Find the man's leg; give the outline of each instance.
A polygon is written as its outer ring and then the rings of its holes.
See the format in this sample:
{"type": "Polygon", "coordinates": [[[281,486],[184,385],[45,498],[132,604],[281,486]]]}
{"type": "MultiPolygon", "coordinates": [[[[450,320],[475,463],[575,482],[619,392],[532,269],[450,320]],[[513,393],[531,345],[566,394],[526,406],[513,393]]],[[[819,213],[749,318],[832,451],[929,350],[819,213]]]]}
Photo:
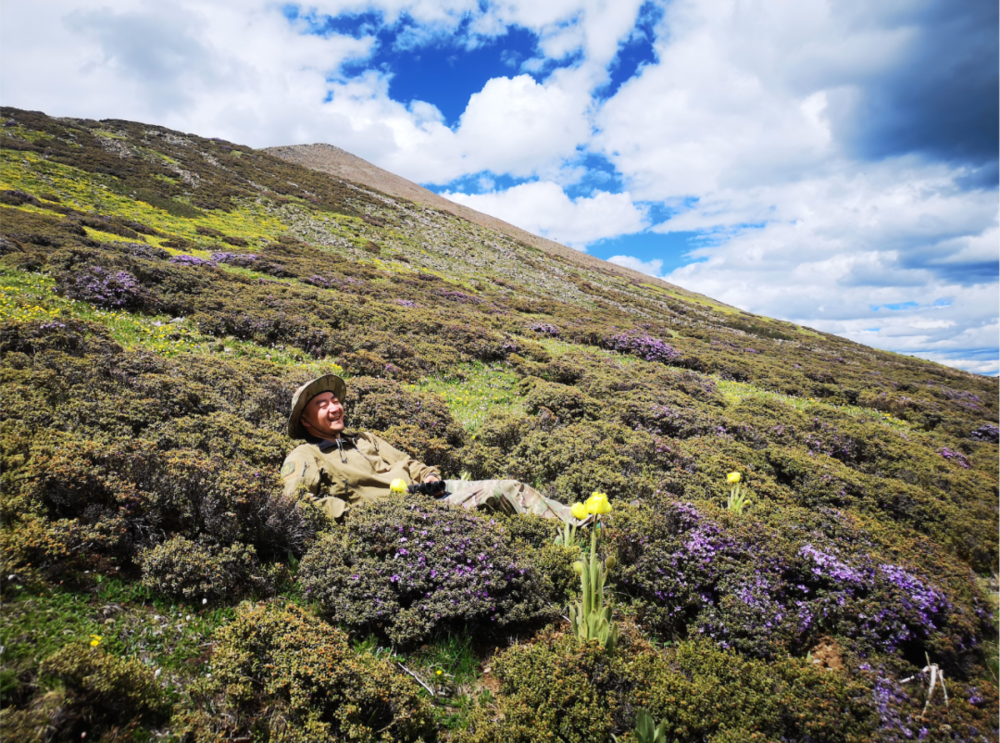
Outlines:
{"type": "Polygon", "coordinates": [[[515,480],[504,479],[479,481],[447,480],[446,484],[449,494],[447,502],[469,508],[484,508],[488,510],[496,510],[509,514],[521,514],[530,513],[571,523],[575,523],[570,507],[546,497],[530,486],[515,480]]]}

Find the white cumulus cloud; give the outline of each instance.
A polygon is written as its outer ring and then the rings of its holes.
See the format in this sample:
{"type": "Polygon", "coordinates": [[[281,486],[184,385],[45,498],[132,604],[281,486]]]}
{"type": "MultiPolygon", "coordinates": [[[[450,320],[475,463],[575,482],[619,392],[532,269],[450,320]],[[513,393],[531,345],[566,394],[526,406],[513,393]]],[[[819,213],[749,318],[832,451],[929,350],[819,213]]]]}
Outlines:
{"type": "Polygon", "coordinates": [[[472,195],[447,192],[440,194],[451,200],[508,222],[534,233],[582,250],[591,242],[598,239],[641,231],[646,225],[644,211],[633,203],[628,193],[618,194],[599,192],[592,196],[571,200],[560,186],[551,182],[532,182],[519,185],[503,191],[472,195]]]}

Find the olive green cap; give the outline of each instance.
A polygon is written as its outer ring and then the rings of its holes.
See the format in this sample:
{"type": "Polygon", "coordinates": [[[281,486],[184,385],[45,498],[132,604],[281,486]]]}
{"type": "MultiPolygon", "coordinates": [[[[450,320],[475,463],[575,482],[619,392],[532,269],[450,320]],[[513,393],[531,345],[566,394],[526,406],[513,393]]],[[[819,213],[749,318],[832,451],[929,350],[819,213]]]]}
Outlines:
{"type": "Polygon", "coordinates": [[[339,402],[343,404],[346,394],[346,382],[341,378],[332,374],[328,374],[303,384],[297,388],[292,398],[291,411],[288,422],[287,430],[289,438],[298,439],[307,439],[307,432],[300,422],[300,416],[305,407],[312,398],[324,392],[332,392],[339,402]]]}

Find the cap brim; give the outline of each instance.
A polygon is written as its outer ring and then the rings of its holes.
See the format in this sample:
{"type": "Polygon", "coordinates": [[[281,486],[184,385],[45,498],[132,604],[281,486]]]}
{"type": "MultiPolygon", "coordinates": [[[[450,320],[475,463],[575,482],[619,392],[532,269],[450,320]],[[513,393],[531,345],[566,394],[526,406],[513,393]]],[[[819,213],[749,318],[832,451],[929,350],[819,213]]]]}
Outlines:
{"type": "Polygon", "coordinates": [[[329,374],[313,380],[299,387],[294,394],[292,402],[292,409],[288,421],[287,431],[290,438],[297,439],[306,439],[308,434],[300,422],[300,416],[305,407],[312,398],[324,392],[332,392],[337,399],[343,404],[346,394],[346,382],[341,378],[333,374],[329,374]]]}

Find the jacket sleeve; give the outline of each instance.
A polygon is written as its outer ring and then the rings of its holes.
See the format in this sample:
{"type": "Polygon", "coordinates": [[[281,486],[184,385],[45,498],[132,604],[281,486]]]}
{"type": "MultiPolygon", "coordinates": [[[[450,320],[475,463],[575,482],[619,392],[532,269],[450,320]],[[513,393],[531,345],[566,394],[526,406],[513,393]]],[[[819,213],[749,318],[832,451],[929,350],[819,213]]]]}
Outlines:
{"type": "Polygon", "coordinates": [[[383,439],[372,434],[367,434],[371,442],[377,446],[379,456],[391,466],[395,465],[400,462],[405,462],[404,466],[410,478],[412,483],[422,483],[427,476],[432,475],[441,480],[441,474],[439,468],[427,465],[396,449],[383,439]]]}
{"type": "Polygon", "coordinates": [[[347,504],[342,499],[332,496],[320,497],[321,485],[321,473],[313,457],[294,449],[286,458],[280,471],[280,475],[283,481],[283,493],[289,497],[297,497],[301,495],[326,512],[331,518],[336,519],[343,515],[347,504]]]}
{"type": "Polygon", "coordinates": [[[319,469],[312,457],[306,455],[297,450],[293,450],[285,459],[280,472],[283,483],[283,488],[285,496],[293,496],[303,487],[308,494],[314,497],[319,494],[320,482],[320,474],[319,469]]]}

